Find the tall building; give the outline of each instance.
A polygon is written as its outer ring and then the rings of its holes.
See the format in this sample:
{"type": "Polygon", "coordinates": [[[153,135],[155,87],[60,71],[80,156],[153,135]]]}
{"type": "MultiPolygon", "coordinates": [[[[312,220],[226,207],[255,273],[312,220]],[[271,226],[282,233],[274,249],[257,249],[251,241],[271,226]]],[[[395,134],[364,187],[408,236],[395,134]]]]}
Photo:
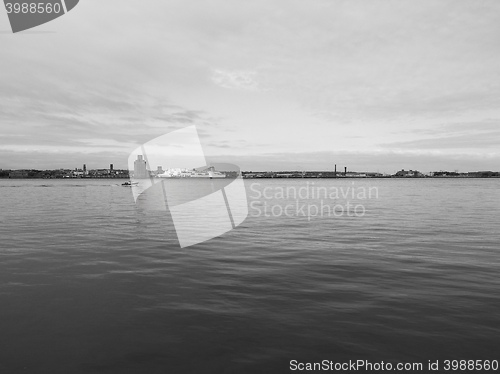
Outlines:
{"type": "Polygon", "coordinates": [[[110,164],[110,173],[113,173],[113,164],[110,164]]]}
{"type": "Polygon", "coordinates": [[[87,175],[87,171],[86,164],[84,164],[83,167],[83,174],[86,175],[87,175]]]}
{"type": "Polygon", "coordinates": [[[137,158],[138,159],[134,161],[134,178],[141,178],[139,179],[147,178],[149,177],[146,165],[146,161],[143,159],[143,155],[138,155],[137,158]]]}

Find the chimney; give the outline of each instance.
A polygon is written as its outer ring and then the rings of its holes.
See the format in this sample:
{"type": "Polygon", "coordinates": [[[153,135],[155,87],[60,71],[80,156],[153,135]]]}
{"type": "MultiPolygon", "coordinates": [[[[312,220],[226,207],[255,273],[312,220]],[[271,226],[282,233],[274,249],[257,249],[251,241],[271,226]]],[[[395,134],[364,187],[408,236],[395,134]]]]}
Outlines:
{"type": "Polygon", "coordinates": [[[344,175],[348,174],[347,173],[347,167],[345,167],[344,175]]]}

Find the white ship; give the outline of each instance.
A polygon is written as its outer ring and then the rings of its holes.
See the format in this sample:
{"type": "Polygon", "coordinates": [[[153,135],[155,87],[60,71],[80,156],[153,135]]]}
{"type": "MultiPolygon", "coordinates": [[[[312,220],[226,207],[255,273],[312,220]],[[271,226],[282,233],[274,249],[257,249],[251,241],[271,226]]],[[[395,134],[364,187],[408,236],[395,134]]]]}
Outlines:
{"type": "Polygon", "coordinates": [[[213,179],[222,178],[226,178],[226,174],[216,171],[215,171],[214,167],[209,167],[208,169],[200,171],[195,170],[179,169],[168,169],[162,174],[157,175],[158,178],[206,178],[213,179]]]}

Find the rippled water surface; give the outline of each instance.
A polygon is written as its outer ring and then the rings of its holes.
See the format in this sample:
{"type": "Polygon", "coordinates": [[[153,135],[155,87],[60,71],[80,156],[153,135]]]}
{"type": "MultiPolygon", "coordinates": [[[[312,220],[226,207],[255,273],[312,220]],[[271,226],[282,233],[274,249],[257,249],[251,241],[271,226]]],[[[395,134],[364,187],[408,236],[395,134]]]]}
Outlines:
{"type": "Polygon", "coordinates": [[[499,359],[500,313],[500,179],[480,179],[246,180],[250,207],[248,219],[233,231],[196,246],[180,249],[170,216],[166,212],[147,210],[135,205],[130,188],[119,186],[117,180],[0,180],[0,373],[289,373],[289,361],[311,362],[325,359],[337,362],[361,359],[397,362],[426,362],[432,359],[499,359]],[[279,196],[280,189],[291,191],[311,187],[376,189],[379,195],[364,199],[341,196],[279,196]],[[337,214],[305,216],[289,205],[321,206],[321,202],[335,207],[337,214]],[[363,207],[364,215],[338,211],[348,202],[363,207]],[[264,206],[273,209],[264,215],[264,206]]]}

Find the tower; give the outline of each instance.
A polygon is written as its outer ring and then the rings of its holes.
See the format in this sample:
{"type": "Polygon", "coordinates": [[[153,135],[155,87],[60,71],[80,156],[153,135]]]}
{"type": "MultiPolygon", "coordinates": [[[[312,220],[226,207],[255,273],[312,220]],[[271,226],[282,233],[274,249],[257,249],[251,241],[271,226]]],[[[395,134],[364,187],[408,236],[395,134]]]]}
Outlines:
{"type": "Polygon", "coordinates": [[[146,166],[146,162],[143,158],[143,155],[138,155],[136,160],[134,162],[134,177],[140,179],[148,178],[148,175],[146,166]]]}

